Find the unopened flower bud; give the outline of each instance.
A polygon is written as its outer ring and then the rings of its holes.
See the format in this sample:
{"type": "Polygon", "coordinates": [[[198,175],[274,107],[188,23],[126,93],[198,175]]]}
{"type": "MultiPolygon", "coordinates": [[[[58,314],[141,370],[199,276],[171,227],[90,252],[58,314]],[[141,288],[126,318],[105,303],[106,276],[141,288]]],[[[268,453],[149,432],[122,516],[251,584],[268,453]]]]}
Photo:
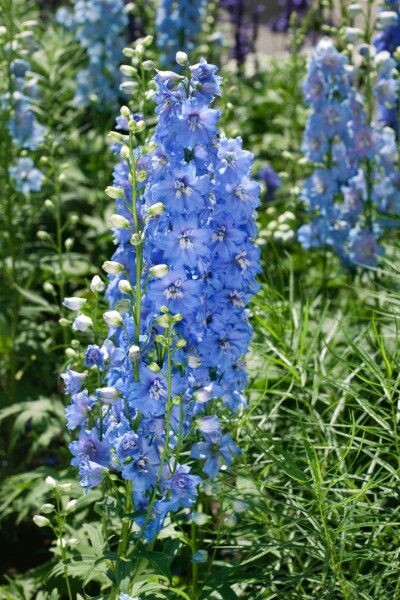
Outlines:
{"type": "Polygon", "coordinates": [[[43,527],[51,525],[50,520],[45,517],[41,515],[35,515],[33,518],[34,523],[39,527],[43,527]]]}
{"type": "Polygon", "coordinates": [[[121,156],[124,160],[129,160],[130,156],[130,152],[129,148],[125,145],[124,144],[121,148],[120,152],[121,156]]]}
{"type": "Polygon", "coordinates": [[[68,546],[70,547],[74,547],[78,545],[79,544],[79,540],[76,538],[70,538],[67,543],[68,546]]]}
{"type": "Polygon", "coordinates": [[[56,488],[57,487],[57,483],[55,479],[53,477],[49,476],[45,479],[45,484],[47,488],[51,490],[56,488]]]}
{"type": "Polygon", "coordinates": [[[111,274],[116,274],[120,273],[124,270],[124,266],[116,261],[105,261],[102,266],[102,268],[106,273],[111,274]]]}
{"type": "Polygon", "coordinates": [[[146,124],[144,120],[140,120],[136,122],[136,132],[140,133],[141,132],[145,129],[146,125],[146,124]]]}
{"type": "Polygon", "coordinates": [[[169,272],[169,267],[165,264],[161,264],[153,266],[149,270],[149,274],[153,277],[158,278],[162,278],[166,276],[169,272]]]}
{"type": "Polygon", "coordinates": [[[63,306],[64,306],[70,310],[75,311],[80,311],[83,306],[86,302],[86,299],[78,297],[67,297],[69,298],[64,298],[63,302],[63,306]]]}
{"type": "Polygon", "coordinates": [[[129,358],[132,362],[136,362],[140,357],[140,348],[136,345],[132,345],[129,349],[128,354],[129,358]]]}
{"type": "Polygon", "coordinates": [[[75,319],[73,323],[72,328],[74,331],[86,332],[93,327],[93,320],[89,317],[85,315],[81,314],[75,319]]]}
{"type": "Polygon", "coordinates": [[[120,71],[124,76],[131,77],[135,77],[137,74],[137,69],[129,65],[121,65],[120,67],[120,71]]]}
{"type": "Polygon", "coordinates": [[[118,288],[121,293],[126,294],[131,294],[133,290],[132,286],[128,280],[123,279],[118,282],[118,288]]]}
{"type": "Polygon", "coordinates": [[[63,492],[67,492],[71,491],[72,487],[72,483],[68,482],[61,484],[58,485],[59,490],[63,492]]]}
{"type": "Polygon", "coordinates": [[[362,7],[361,5],[357,3],[352,3],[354,4],[349,5],[347,10],[350,17],[353,18],[357,16],[362,13],[362,7]]]}
{"type": "Polygon", "coordinates": [[[212,384],[209,385],[196,391],[194,396],[197,403],[202,404],[209,402],[212,399],[213,395],[213,389],[212,384]]]}
{"type": "Polygon", "coordinates": [[[50,294],[55,295],[55,289],[52,283],[48,282],[46,282],[43,284],[43,288],[46,293],[50,294]]]}
{"type": "Polygon", "coordinates": [[[110,404],[116,400],[118,398],[119,394],[118,390],[114,387],[104,387],[100,388],[96,388],[96,395],[99,400],[106,404],[110,404]]]}
{"type": "Polygon", "coordinates": [[[144,240],[143,235],[139,233],[134,233],[131,237],[130,242],[133,246],[137,246],[142,244],[144,240]]]}
{"type": "Polygon", "coordinates": [[[42,241],[51,241],[52,239],[51,235],[47,232],[43,230],[39,230],[36,235],[37,235],[37,238],[42,241]]]}
{"type": "Polygon", "coordinates": [[[145,47],[147,47],[151,45],[154,39],[152,35],[146,35],[143,39],[142,37],[141,44],[145,47]]]}
{"type": "Polygon", "coordinates": [[[186,346],[187,344],[186,340],[182,338],[178,340],[176,344],[176,349],[180,349],[186,346]]]}
{"type": "Polygon", "coordinates": [[[164,212],[165,208],[164,204],[160,202],[158,202],[148,207],[147,212],[148,215],[154,216],[162,214],[164,212]]]}
{"type": "Polygon", "coordinates": [[[121,83],[120,88],[121,90],[126,92],[127,93],[132,93],[138,89],[138,85],[136,82],[130,81],[126,81],[121,83]]]}
{"type": "MultiPolygon", "coordinates": [[[[127,138],[127,136],[123,134],[113,131],[112,131],[107,134],[107,139],[113,142],[117,142],[121,143],[125,141],[127,138]]],[[[121,84],[121,88],[122,86],[124,84],[121,84]]]]}
{"type": "Polygon", "coordinates": [[[188,360],[188,364],[190,368],[195,369],[200,367],[202,363],[201,358],[197,356],[193,355],[189,355],[188,360]]]}
{"type": "Polygon", "coordinates": [[[46,199],[44,202],[44,206],[49,210],[52,210],[54,208],[54,204],[50,199],[46,199]]]}
{"type": "Polygon", "coordinates": [[[149,364],[148,367],[152,372],[156,372],[156,373],[160,372],[160,368],[158,364],[154,362],[153,362],[149,364]]]}
{"type": "Polygon", "coordinates": [[[123,319],[117,311],[113,310],[111,311],[106,311],[103,315],[104,322],[109,326],[113,327],[116,326],[121,326],[123,323],[123,319]]]}
{"type": "Polygon", "coordinates": [[[118,313],[123,314],[127,313],[131,311],[132,307],[131,301],[128,299],[122,299],[117,301],[115,305],[115,309],[118,313]]]}
{"type": "Polygon", "coordinates": [[[186,66],[187,65],[189,61],[188,56],[185,52],[181,51],[178,51],[176,54],[176,63],[182,66],[186,66]]]}
{"type": "Polygon", "coordinates": [[[76,499],[72,499],[67,503],[66,508],[65,507],[66,512],[71,512],[75,509],[77,504],[77,500],[76,499]]]}
{"type": "Polygon", "coordinates": [[[158,317],[157,316],[156,323],[159,325],[164,328],[168,328],[169,327],[171,323],[170,318],[166,315],[162,315],[158,317]]]}
{"type": "Polygon", "coordinates": [[[90,286],[91,291],[95,293],[99,292],[103,292],[105,288],[105,284],[104,283],[98,275],[95,275],[92,280],[90,286]]]}
{"type": "Polygon", "coordinates": [[[131,112],[128,106],[122,106],[120,110],[120,112],[121,116],[128,120],[131,118],[131,112]]]}
{"type": "Polygon", "coordinates": [[[346,27],[344,32],[345,38],[349,43],[354,43],[362,36],[362,32],[361,29],[354,27],[346,27]]]}
{"type": "Polygon", "coordinates": [[[154,61],[150,60],[147,60],[142,62],[142,68],[146,71],[150,71],[154,70],[155,66],[155,65],[154,61]]]}
{"type": "Polygon", "coordinates": [[[49,514],[53,512],[54,512],[55,508],[54,504],[46,503],[42,505],[40,511],[45,514],[49,514]]]}
{"type": "Polygon", "coordinates": [[[142,55],[144,52],[144,47],[142,43],[136,43],[135,45],[135,49],[137,53],[137,54],[142,55]]]}
{"type": "Polygon", "coordinates": [[[77,355],[76,351],[72,348],[71,349],[70,347],[65,349],[65,355],[70,359],[74,359],[78,356],[77,355]]]}
{"type": "Polygon", "coordinates": [[[110,217],[110,221],[113,227],[118,228],[124,229],[128,229],[130,228],[130,224],[129,220],[122,216],[118,214],[112,214],[110,217]]]}
{"type": "Polygon", "coordinates": [[[122,198],[124,195],[124,190],[121,188],[114,186],[108,186],[105,191],[105,192],[110,198],[115,199],[122,198]]]}
{"type": "Polygon", "coordinates": [[[58,322],[61,327],[65,327],[70,326],[71,322],[71,321],[65,318],[60,318],[58,321],[58,322]]]}
{"type": "Polygon", "coordinates": [[[123,55],[130,58],[134,56],[135,54],[135,52],[133,48],[125,47],[123,50],[123,55]]]}
{"type": "Polygon", "coordinates": [[[143,170],[139,170],[141,171],[138,171],[136,176],[139,183],[143,182],[147,179],[148,175],[147,171],[143,170]]]}

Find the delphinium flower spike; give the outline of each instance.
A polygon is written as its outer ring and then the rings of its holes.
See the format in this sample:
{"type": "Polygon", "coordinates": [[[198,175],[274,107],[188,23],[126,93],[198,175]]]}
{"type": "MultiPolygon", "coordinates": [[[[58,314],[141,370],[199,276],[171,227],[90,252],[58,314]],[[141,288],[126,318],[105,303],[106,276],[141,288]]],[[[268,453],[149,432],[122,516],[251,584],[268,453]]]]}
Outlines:
{"type": "Polygon", "coordinates": [[[128,25],[128,18],[123,0],[76,0],[73,12],[61,7],[57,12],[56,18],[59,23],[74,31],[76,39],[87,55],[87,66],[77,74],[77,87],[74,100],[75,105],[85,107],[93,103],[100,109],[103,105],[115,107],[119,93],[119,88],[122,78],[119,68],[123,58],[122,51],[124,47],[126,30],[128,25]]]}
{"type": "MultiPolygon", "coordinates": [[[[243,149],[240,138],[227,139],[218,135],[219,111],[209,106],[221,92],[217,68],[203,60],[189,67],[187,55],[179,51],[178,60],[183,69],[182,75],[161,71],[154,77],[157,126],[152,139],[140,147],[136,144],[147,127],[142,118],[123,106],[118,123],[119,132],[111,134],[121,157],[114,173],[114,184],[106,191],[116,201],[115,234],[118,246],[112,260],[104,265],[109,278],[107,294],[111,309],[103,315],[110,331],[103,344],[90,344],[85,355],[86,377],[70,368],[64,376],[72,401],[67,413],[69,428],[79,428],[78,439],[71,444],[74,465],[79,467],[82,483],[87,489],[101,482],[111,471],[126,482],[129,506],[142,514],[134,519],[139,528],[138,541],[152,541],[163,526],[166,515],[194,507],[203,478],[215,478],[222,467],[230,467],[239,450],[225,428],[227,416],[245,407],[243,391],[247,379],[243,361],[252,333],[246,308],[257,287],[255,276],[259,270],[259,253],[253,242],[255,234],[254,212],[259,203],[259,186],[249,175],[254,157],[243,149]]],[[[83,314],[86,306],[73,303],[83,314]]]]}

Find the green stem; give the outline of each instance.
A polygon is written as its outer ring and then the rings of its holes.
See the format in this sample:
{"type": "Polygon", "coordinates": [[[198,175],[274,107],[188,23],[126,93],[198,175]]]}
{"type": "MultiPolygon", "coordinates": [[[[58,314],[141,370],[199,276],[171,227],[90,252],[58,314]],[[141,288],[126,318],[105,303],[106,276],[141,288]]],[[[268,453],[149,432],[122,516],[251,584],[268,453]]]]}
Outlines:
{"type": "MultiPolygon", "coordinates": [[[[192,561],[192,600],[197,600],[198,596],[198,579],[199,571],[197,563],[192,561]]],[[[191,528],[191,544],[192,558],[196,554],[197,550],[197,535],[196,524],[192,521],[191,528]]]]}

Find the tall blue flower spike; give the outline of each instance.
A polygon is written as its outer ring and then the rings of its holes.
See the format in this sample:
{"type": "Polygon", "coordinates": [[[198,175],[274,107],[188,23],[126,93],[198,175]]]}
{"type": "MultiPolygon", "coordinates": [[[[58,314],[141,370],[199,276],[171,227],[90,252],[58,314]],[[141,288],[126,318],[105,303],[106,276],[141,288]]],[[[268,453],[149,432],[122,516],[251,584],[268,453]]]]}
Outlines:
{"type": "MultiPolygon", "coordinates": [[[[86,366],[95,370],[103,387],[91,391],[82,375],[70,369],[63,376],[72,401],[67,413],[69,428],[79,430],[78,439],[71,444],[72,463],[79,467],[83,485],[87,488],[97,485],[110,470],[131,483],[135,509],[144,515],[136,518],[142,540],[152,541],[163,526],[166,514],[194,506],[202,479],[215,478],[222,467],[229,467],[240,452],[223,426],[224,418],[246,407],[243,392],[247,379],[244,360],[252,333],[246,306],[258,288],[255,277],[260,270],[259,252],[253,241],[256,234],[254,214],[259,202],[259,185],[249,176],[254,157],[242,148],[241,138],[227,139],[218,135],[219,111],[209,106],[221,93],[217,68],[203,60],[187,68],[185,76],[160,72],[155,76],[157,124],[150,153],[134,150],[138,185],[134,192],[123,152],[114,172],[114,194],[121,227],[114,230],[118,249],[108,264],[109,280],[107,296],[111,309],[104,318],[110,324],[109,337],[102,346],[90,344],[85,355],[86,366]],[[120,309],[133,293],[140,294],[140,330],[136,331],[137,321],[129,308],[120,309]],[[172,319],[177,341],[171,354],[166,351],[161,340],[172,319]],[[142,232],[142,258],[136,253],[137,233],[133,235],[128,230],[135,231],[133,200],[136,204],[137,223],[142,232]],[[137,260],[143,263],[139,288],[134,293],[137,260]]],[[[134,121],[140,122],[140,116],[127,115],[127,119],[117,119],[120,131],[134,121]]]]}

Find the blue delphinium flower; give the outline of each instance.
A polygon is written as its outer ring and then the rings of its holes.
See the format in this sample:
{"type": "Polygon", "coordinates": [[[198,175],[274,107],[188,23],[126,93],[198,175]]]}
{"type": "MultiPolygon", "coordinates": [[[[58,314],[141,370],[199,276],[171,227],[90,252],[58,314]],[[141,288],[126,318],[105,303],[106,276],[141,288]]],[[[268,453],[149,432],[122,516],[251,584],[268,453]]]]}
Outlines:
{"type": "Polygon", "coordinates": [[[39,123],[32,109],[32,101],[37,97],[37,81],[34,76],[29,75],[30,64],[25,60],[19,59],[15,59],[11,64],[11,72],[13,79],[14,92],[10,98],[6,96],[3,100],[10,105],[12,112],[12,116],[8,123],[8,128],[11,135],[18,148],[31,150],[35,150],[44,139],[45,127],[39,123]]]}
{"type": "Polygon", "coordinates": [[[14,180],[16,189],[25,194],[35,191],[36,192],[40,191],[43,178],[43,174],[35,167],[32,159],[28,157],[22,157],[18,159],[16,166],[9,167],[9,173],[12,179],[14,180]]]}
{"type": "MultiPolygon", "coordinates": [[[[378,222],[384,225],[380,213],[395,212],[398,208],[398,180],[395,176],[395,164],[398,156],[393,131],[369,119],[365,97],[357,91],[354,74],[346,58],[338,52],[330,40],[324,39],[317,45],[310,62],[303,88],[306,101],[313,110],[306,125],[302,148],[308,158],[319,165],[306,180],[301,196],[313,218],[309,223],[301,226],[298,232],[298,239],[304,248],[332,247],[344,264],[352,265],[375,266],[377,257],[383,252],[377,241],[381,231],[378,222]]],[[[395,62],[386,51],[377,54],[372,64],[376,75],[372,89],[379,105],[395,106],[398,98],[398,82],[395,78],[395,62]]]]}
{"type": "Polygon", "coordinates": [[[158,34],[157,39],[157,44],[161,53],[160,60],[164,66],[173,65],[175,61],[175,56],[178,51],[190,52],[194,49],[197,38],[200,32],[206,16],[207,1],[203,0],[192,0],[189,2],[186,0],[161,0],[158,10],[156,20],[156,25],[158,34]]]}
{"type": "Polygon", "coordinates": [[[306,15],[311,6],[311,0],[279,0],[279,5],[283,8],[278,18],[273,21],[272,30],[282,32],[288,30],[290,25],[292,14],[295,14],[299,21],[306,15]]]}
{"type": "Polygon", "coordinates": [[[96,104],[100,109],[102,105],[109,106],[115,106],[118,98],[121,75],[119,68],[123,56],[122,51],[125,43],[124,36],[128,23],[128,19],[123,0],[76,0],[72,14],[64,8],[58,10],[56,17],[57,21],[68,29],[74,31],[76,39],[87,54],[87,66],[77,74],[77,88],[74,100],[76,106],[86,107],[92,103],[96,104]]]}
{"type": "MultiPolygon", "coordinates": [[[[108,264],[109,282],[107,297],[112,307],[105,319],[110,326],[109,339],[101,346],[90,344],[86,352],[87,388],[82,393],[83,377],[70,369],[63,375],[72,404],[67,411],[68,425],[80,428],[78,439],[71,444],[72,464],[79,467],[83,486],[90,488],[102,480],[106,469],[112,469],[131,485],[135,510],[144,513],[135,519],[144,540],[151,541],[162,527],[167,513],[194,507],[203,476],[215,478],[222,467],[230,467],[239,450],[224,429],[221,417],[245,407],[243,392],[247,379],[243,361],[252,333],[246,307],[258,287],[254,277],[260,270],[258,250],[253,241],[256,234],[254,213],[259,204],[259,186],[249,175],[254,157],[243,149],[240,137],[233,140],[218,136],[217,122],[221,113],[209,106],[220,92],[217,68],[203,60],[190,68],[190,77],[176,78],[173,73],[159,72],[155,78],[158,122],[149,153],[141,155],[141,149],[135,150],[136,172],[145,174],[134,195],[123,153],[114,171],[116,210],[124,227],[115,229],[116,251],[108,264]],[[139,283],[141,291],[140,322],[120,306],[132,296],[135,283],[137,262],[143,266],[139,283]],[[171,355],[165,349],[165,336],[172,318],[177,342],[171,355]],[[92,394],[88,383],[94,370],[100,378],[100,387],[92,394]],[[137,202],[135,220],[132,213],[132,198],[137,202]],[[142,228],[140,236],[132,234],[137,224],[142,228]],[[137,238],[144,254],[137,254],[137,238]]],[[[118,119],[118,127],[126,129],[129,124],[118,119]]],[[[129,121],[139,119],[131,114],[129,121]]]]}

